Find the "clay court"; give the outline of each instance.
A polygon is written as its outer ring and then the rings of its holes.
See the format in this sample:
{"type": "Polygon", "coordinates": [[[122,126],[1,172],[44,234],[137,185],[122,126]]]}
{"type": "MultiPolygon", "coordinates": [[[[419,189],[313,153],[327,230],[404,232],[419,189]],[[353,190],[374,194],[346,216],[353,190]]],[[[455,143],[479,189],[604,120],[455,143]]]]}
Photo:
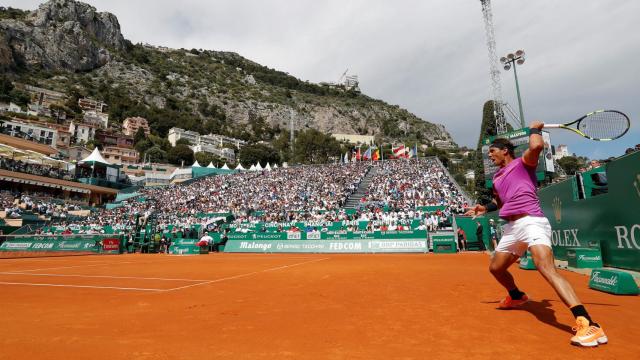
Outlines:
{"type": "Polygon", "coordinates": [[[563,271],[596,320],[601,322],[610,340],[609,344],[593,349],[576,348],[568,345],[574,318],[536,271],[513,270],[519,285],[535,299],[521,310],[499,311],[495,306],[504,292],[487,272],[488,256],[484,254],[420,255],[309,255],[215,254],[185,257],[134,254],[117,256],[89,256],[0,260],[0,287],[2,294],[0,339],[2,359],[210,359],[440,359],[571,359],[586,355],[590,359],[634,359],[640,352],[640,344],[637,340],[640,303],[639,297],[616,296],[587,289],[588,276],[563,271]]]}

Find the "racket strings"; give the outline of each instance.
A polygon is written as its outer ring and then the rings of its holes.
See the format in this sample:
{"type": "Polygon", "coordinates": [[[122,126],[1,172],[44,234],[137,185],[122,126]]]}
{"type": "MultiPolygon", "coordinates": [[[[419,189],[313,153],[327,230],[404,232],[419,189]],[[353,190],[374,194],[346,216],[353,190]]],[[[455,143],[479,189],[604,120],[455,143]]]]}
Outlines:
{"type": "Polygon", "coordinates": [[[578,124],[577,128],[586,135],[595,139],[614,139],[623,135],[629,128],[629,119],[623,114],[613,111],[605,111],[592,114],[581,120],[578,124]]]}

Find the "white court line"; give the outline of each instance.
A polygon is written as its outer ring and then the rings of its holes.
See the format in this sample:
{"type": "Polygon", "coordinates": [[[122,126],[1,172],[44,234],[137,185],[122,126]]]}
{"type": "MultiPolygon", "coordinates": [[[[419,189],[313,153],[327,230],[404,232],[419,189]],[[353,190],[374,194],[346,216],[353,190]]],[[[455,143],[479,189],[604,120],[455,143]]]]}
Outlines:
{"type": "Polygon", "coordinates": [[[211,281],[206,279],[191,279],[169,278],[142,277],[120,276],[94,275],[66,274],[35,273],[7,272],[0,272],[0,275],[12,275],[35,276],[41,276],[64,277],[94,278],[122,279],[150,280],[171,281],[183,281],[196,282],[211,281]]]}
{"type": "Polygon", "coordinates": [[[62,287],[80,288],[103,289],[127,290],[136,291],[146,291],[161,292],[165,291],[164,289],[142,288],[124,287],[102,286],[78,285],[55,284],[41,283],[31,283],[9,282],[0,282],[0,285],[14,285],[37,286],[62,287]]]}
{"type": "Polygon", "coordinates": [[[87,267],[101,266],[108,265],[114,265],[114,266],[122,264],[130,264],[135,262],[118,262],[116,263],[108,262],[106,263],[95,264],[87,265],[88,264],[71,266],[60,267],[42,268],[36,269],[18,270],[13,272],[27,272],[36,271],[47,270],[66,269],[70,268],[87,267]]]}
{"type": "Polygon", "coordinates": [[[321,258],[303,262],[271,268],[238,275],[208,281],[169,289],[161,290],[166,292],[170,291],[179,290],[192,287],[214,283],[246,277],[257,274],[297,266],[330,259],[330,258],[321,258]]]}

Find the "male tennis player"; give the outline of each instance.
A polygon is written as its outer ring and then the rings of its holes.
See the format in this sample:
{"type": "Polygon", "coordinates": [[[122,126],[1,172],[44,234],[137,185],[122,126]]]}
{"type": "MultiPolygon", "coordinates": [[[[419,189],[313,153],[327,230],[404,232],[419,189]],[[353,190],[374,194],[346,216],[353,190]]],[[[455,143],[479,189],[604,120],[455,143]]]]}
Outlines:
{"type": "Polygon", "coordinates": [[[530,124],[531,133],[529,139],[529,147],[520,158],[515,158],[513,144],[505,139],[497,139],[490,145],[488,154],[492,161],[500,168],[493,177],[495,199],[485,206],[476,205],[468,210],[466,214],[475,216],[500,209],[499,216],[509,222],[504,227],[503,235],[496,249],[490,265],[490,271],[500,284],[506,288],[508,296],[499,303],[499,309],[509,309],[516,308],[526,303],[529,299],[527,295],[518,289],[513,278],[508,269],[528,249],[532,256],[538,270],[570,309],[576,319],[575,334],[571,339],[571,343],[580,346],[591,347],[606,343],[608,340],[602,328],[592,320],[571,286],[556,270],[551,245],[551,226],[542,211],[536,192],[536,176],[535,171],[540,153],[543,149],[544,145],[541,133],[544,123],[536,121],[530,124]]]}

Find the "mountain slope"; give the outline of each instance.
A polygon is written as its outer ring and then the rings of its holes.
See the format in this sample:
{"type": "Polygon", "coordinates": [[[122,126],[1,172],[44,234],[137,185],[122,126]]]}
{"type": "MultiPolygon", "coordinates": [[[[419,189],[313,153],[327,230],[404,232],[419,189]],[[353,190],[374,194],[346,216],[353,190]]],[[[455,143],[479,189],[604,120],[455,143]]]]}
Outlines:
{"type": "Polygon", "coordinates": [[[97,12],[92,6],[71,0],[51,0],[32,12],[9,14],[7,10],[0,11],[0,68],[9,73],[13,80],[66,92],[72,97],[66,104],[73,112],[76,97],[89,96],[108,102],[110,109],[110,121],[116,124],[128,116],[144,116],[149,120],[153,131],[164,137],[170,127],[176,126],[205,133],[210,132],[225,134],[250,140],[270,140],[288,128],[292,120],[296,129],[314,128],[326,133],[342,133],[375,135],[381,140],[391,141],[414,140],[424,143],[434,140],[453,140],[443,126],[426,122],[405,110],[356,92],[333,89],[299,80],[283,72],[270,69],[233,53],[212,51],[163,49],[131,43],[123,38],[117,18],[113,14],[97,12]]]}

